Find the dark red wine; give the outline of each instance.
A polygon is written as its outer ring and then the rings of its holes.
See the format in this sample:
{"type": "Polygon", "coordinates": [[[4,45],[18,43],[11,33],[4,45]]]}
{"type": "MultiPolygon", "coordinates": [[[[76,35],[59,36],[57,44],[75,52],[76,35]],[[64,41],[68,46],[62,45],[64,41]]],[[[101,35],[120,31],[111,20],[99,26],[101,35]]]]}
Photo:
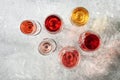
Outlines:
{"type": "Polygon", "coordinates": [[[51,15],[47,17],[45,21],[45,25],[46,29],[50,32],[55,33],[59,31],[60,31],[60,30],[62,26],[60,25],[62,25],[62,21],[61,20],[58,16],[54,15],[51,15]]]}
{"type": "Polygon", "coordinates": [[[90,31],[83,33],[80,35],[79,42],[81,49],[87,51],[93,51],[97,49],[100,45],[100,39],[99,35],[92,32],[88,32],[90,31]]]}

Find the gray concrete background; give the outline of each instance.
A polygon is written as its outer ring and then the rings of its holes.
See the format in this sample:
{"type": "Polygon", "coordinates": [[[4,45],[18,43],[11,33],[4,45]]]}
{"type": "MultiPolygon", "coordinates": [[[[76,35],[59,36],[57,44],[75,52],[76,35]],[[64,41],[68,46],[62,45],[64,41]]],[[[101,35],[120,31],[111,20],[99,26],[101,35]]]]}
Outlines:
{"type": "Polygon", "coordinates": [[[0,80],[120,80],[120,0],[0,0],[0,80]],[[80,34],[87,30],[91,30],[97,32],[101,37],[102,44],[98,50],[90,53],[82,51],[79,47],[77,43],[80,34]],[[78,66],[73,69],[67,69],[62,66],[59,62],[59,59],[58,54],[61,49],[67,45],[74,46],[78,49],[81,55],[81,60],[78,66]],[[90,17],[89,21],[85,26],[81,27],[75,27],[77,26],[71,24],[69,19],[71,14],[72,10],[79,6],[81,6],[86,8],[89,12],[90,17]],[[55,14],[59,15],[62,19],[64,23],[63,25],[64,29],[59,33],[55,35],[50,34],[45,30],[44,25],[44,21],[46,17],[51,14],[55,14]],[[25,19],[31,19],[36,20],[40,22],[42,26],[42,31],[39,35],[35,36],[28,36],[21,33],[19,27],[20,23],[25,19]],[[58,46],[56,51],[50,55],[46,56],[40,55],[37,49],[39,44],[43,39],[44,38],[52,38],[57,42],[58,46]]]}

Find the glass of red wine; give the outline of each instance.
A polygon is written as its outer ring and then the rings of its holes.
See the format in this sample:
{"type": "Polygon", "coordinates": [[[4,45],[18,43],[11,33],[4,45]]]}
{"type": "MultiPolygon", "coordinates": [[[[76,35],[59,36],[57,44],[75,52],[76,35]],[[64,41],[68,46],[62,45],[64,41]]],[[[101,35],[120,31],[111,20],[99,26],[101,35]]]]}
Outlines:
{"type": "Polygon", "coordinates": [[[44,23],[46,30],[47,28],[47,31],[54,34],[60,32],[61,31],[63,22],[62,22],[61,18],[57,15],[49,15],[45,20],[45,25],[44,23]]]}
{"type": "Polygon", "coordinates": [[[59,54],[60,58],[60,63],[65,67],[71,69],[69,68],[73,68],[77,66],[79,62],[80,58],[80,54],[75,47],[68,46],[66,47],[65,47],[61,50],[59,54]]]}
{"type": "Polygon", "coordinates": [[[79,45],[82,50],[87,51],[94,51],[99,48],[101,42],[100,37],[97,33],[90,31],[85,31],[87,32],[83,32],[80,36],[79,39],[78,43],[79,41],[79,45]]]}

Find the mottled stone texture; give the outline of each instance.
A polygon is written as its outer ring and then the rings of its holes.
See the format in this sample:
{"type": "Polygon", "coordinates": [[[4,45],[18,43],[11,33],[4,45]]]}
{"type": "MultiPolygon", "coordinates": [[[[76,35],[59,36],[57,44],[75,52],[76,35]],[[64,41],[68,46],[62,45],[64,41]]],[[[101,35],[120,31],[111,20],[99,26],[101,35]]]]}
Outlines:
{"type": "Polygon", "coordinates": [[[0,80],[120,80],[120,0],[0,0],[0,80]],[[74,46],[78,49],[81,54],[81,60],[79,65],[75,68],[70,70],[65,68],[59,63],[59,59],[58,54],[62,47],[68,46],[66,45],[74,46]],[[87,30],[91,30],[97,32],[101,37],[102,44],[98,50],[93,52],[89,52],[82,51],[77,43],[80,34],[87,30]],[[55,35],[50,34],[45,30],[44,25],[44,21],[46,17],[51,14],[56,14],[60,16],[64,22],[64,26],[63,24],[64,30],[59,33],[55,35]],[[90,17],[89,21],[85,26],[81,27],[75,27],[77,26],[71,24],[70,19],[71,11],[78,6],[80,6],[84,7],[89,11],[90,17]],[[40,22],[43,28],[41,33],[39,35],[35,36],[28,36],[21,33],[19,28],[20,22],[26,19],[31,19],[36,20],[40,22]],[[38,51],[38,47],[39,43],[44,39],[42,38],[54,38],[58,45],[57,52],[56,50],[53,54],[46,56],[40,55],[38,51]]]}

